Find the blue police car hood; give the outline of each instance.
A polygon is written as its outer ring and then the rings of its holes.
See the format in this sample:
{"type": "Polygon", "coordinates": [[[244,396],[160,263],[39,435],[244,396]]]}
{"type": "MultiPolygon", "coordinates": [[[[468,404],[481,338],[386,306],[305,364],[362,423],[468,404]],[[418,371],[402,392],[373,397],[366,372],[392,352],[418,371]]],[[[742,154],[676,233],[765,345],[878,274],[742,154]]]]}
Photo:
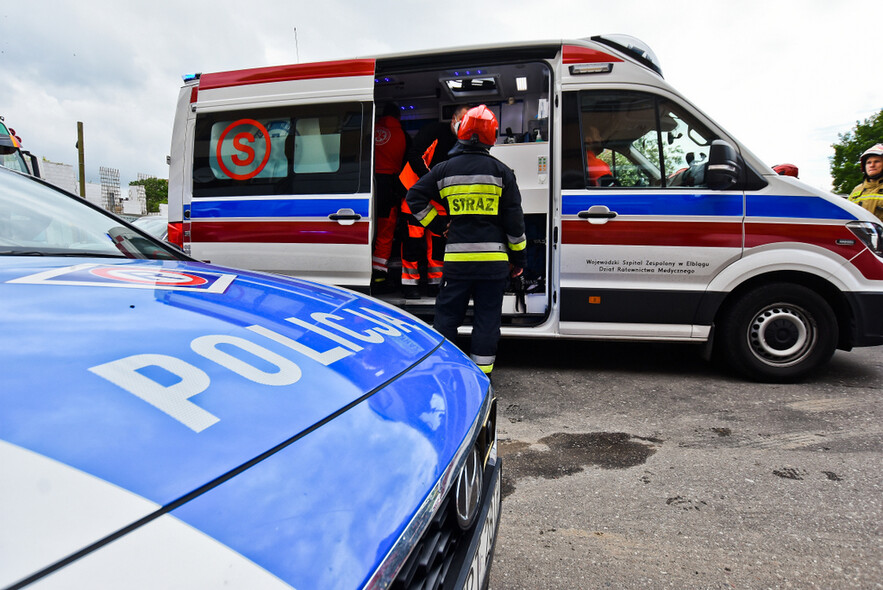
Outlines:
{"type": "MultiPolygon", "coordinates": [[[[0,499],[17,506],[2,513],[42,539],[37,547],[22,547],[17,563],[3,563],[0,587],[61,564],[58,575],[71,575],[101,566],[102,545],[123,546],[145,536],[156,550],[168,543],[158,531],[169,522],[207,537],[276,580],[299,587],[352,587],[361,585],[389,549],[467,435],[481,409],[488,383],[461,354],[418,320],[384,304],[341,289],[196,263],[17,257],[4,260],[0,272],[0,356],[3,366],[0,421],[0,453],[21,490],[0,499]]],[[[5,526],[7,534],[0,533],[0,554],[28,536],[5,526]]]]}

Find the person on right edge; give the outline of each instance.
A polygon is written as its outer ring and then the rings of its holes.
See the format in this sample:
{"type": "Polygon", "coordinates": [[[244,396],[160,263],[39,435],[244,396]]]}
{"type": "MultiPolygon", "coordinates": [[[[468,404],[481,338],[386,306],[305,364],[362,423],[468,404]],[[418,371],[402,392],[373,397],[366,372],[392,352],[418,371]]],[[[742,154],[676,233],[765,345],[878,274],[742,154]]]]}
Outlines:
{"type": "Polygon", "coordinates": [[[448,160],[433,167],[411,187],[406,196],[407,203],[421,225],[447,236],[443,264],[442,283],[436,302],[433,327],[449,340],[456,343],[458,327],[463,323],[470,298],[474,304],[470,358],[489,376],[494,366],[500,333],[503,296],[510,277],[518,276],[523,272],[526,245],[525,226],[520,194],[513,171],[488,153],[496,140],[498,124],[495,116],[484,104],[467,110],[457,130],[458,143],[448,160]],[[440,215],[432,204],[434,200],[443,204],[447,215],[440,215]]]}
{"type": "Polygon", "coordinates": [[[883,221],[883,143],[878,143],[864,152],[860,158],[861,168],[863,175],[863,182],[855,187],[849,196],[849,200],[857,203],[883,221]]]}

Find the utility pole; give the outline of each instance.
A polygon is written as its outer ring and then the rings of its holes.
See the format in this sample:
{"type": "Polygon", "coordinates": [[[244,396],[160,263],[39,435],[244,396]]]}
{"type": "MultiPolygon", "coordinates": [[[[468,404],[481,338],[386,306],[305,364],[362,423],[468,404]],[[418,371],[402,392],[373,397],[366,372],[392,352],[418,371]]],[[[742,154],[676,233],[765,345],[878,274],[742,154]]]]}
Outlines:
{"type": "Polygon", "coordinates": [[[79,173],[79,184],[80,196],[85,199],[86,198],[85,177],[84,152],[84,144],[83,123],[78,121],[77,124],[77,133],[78,137],[77,142],[79,173]]]}

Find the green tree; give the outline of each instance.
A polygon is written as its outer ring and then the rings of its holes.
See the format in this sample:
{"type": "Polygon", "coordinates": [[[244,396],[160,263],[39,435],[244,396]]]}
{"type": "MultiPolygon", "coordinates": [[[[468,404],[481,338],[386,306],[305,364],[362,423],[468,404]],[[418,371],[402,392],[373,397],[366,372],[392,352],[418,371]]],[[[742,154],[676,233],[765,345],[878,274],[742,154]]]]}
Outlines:
{"type": "MultiPolygon", "coordinates": [[[[621,186],[649,186],[650,181],[645,172],[635,166],[630,160],[620,153],[606,150],[598,157],[615,171],[615,176],[621,186]]],[[[633,142],[632,146],[649,160],[653,164],[658,167],[659,163],[659,145],[656,138],[655,131],[633,142]]],[[[682,146],[676,145],[674,146],[664,146],[665,166],[669,174],[683,167],[687,167],[682,146]]]]}
{"type": "Polygon", "coordinates": [[[168,180],[152,177],[141,180],[134,181],[129,184],[144,186],[146,195],[147,205],[148,212],[158,212],[160,203],[168,203],[168,180]]]}
{"type": "Polygon", "coordinates": [[[863,181],[859,158],[864,151],[877,143],[883,143],[883,108],[863,122],[857,121],[853,131],[838,135],[839,142],[832,144],[834,155],[830,158],[831,164],[830,170],[833,181],[834,192],[841,194],[849,194],[854,187],[863,181]]]}

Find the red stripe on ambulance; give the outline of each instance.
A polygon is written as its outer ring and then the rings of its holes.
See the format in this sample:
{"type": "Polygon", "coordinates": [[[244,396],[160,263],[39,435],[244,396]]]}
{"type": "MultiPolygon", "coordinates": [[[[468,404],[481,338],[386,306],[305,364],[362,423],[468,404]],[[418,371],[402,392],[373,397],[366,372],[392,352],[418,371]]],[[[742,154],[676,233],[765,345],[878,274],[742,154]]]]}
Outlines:
{"type": "Polygon", "coordinates": [[[581,63],[597,63],[622,62],[623,60],[607,53],[586,47],[570,45],[564,45],[562,49],[562,63],[566,64],[581,63]]]}
{"type": "Polygon", "coordinates": [[[866,248],[844,225],[831,225],[788,223],[754,223],[748,222],[745,227],[745,247],[750,248],[775,243],[789,242],[815,245],[828,250],[848,260],[866,248]],[[838,245],[838,239],[845,242],[838,245]]]}
{"type": "Polygon", "coordinates": [[[356,60],[336,61],[268,67],[224,72],[202,74],[199,81],[199,88],[203,90],[247,85],[288,81],[359,76],[374,76],[375,61],[371,59],[356,60]]]}
{"type": "Polygon", "coordinates": [[[562,242],[566,244],[605,245],[632,245],[736,248],[742,248],[742,224],[738,222],[656,222],[619,220],[605,224],[594,225],[582,220],[564,220],[562,224],[562,242]]]}
{"type": "Polygon", "coordinates": [[[365,244],[368,240],[368,223],[364,222],[343,226],[336,222],[234,221],[197,221],[192,224],[192,242],[293,243],[342,244],[365,244]]]}

